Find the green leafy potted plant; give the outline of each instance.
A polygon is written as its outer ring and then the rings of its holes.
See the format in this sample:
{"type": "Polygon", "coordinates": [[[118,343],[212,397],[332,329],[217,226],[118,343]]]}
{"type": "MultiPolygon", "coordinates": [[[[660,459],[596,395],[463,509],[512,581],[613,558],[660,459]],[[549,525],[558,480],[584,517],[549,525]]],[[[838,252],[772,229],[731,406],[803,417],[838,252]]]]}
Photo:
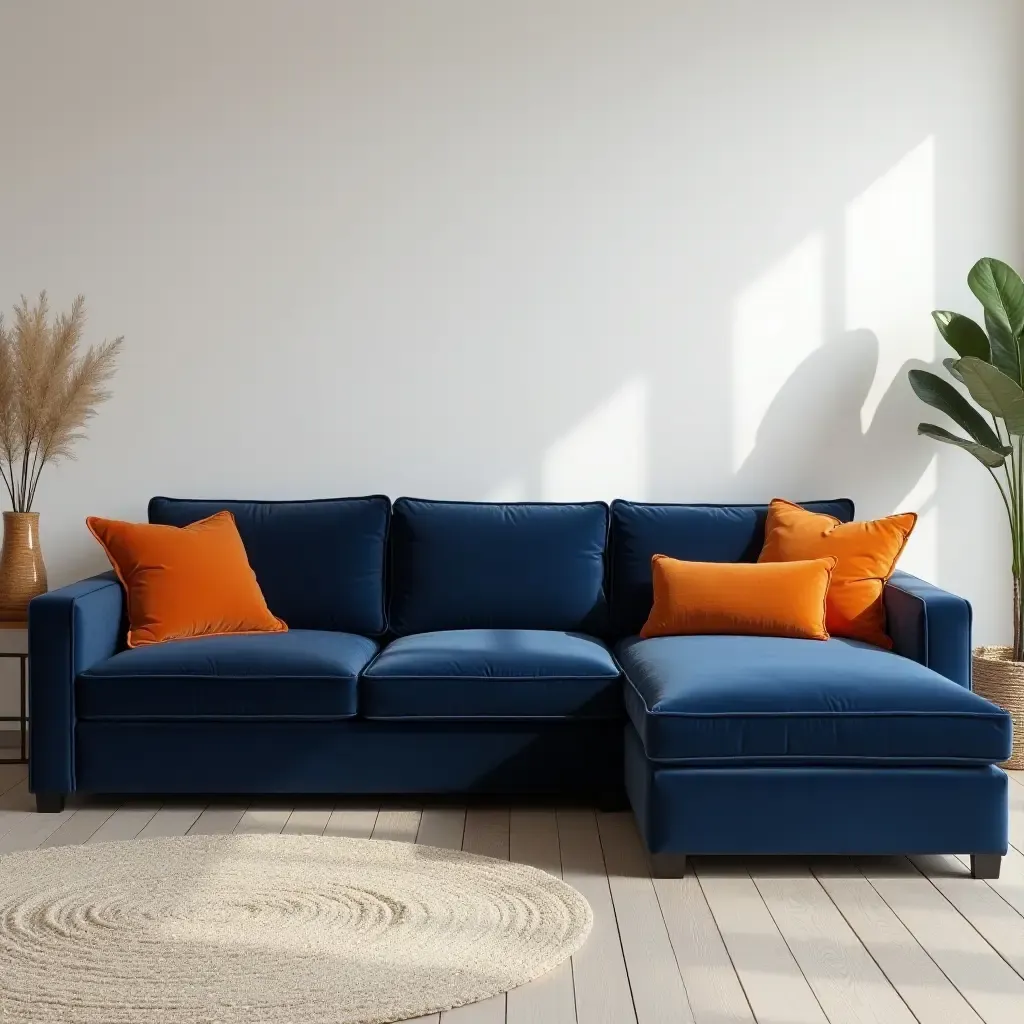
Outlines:
{"type": "Polygon", "coordinates": [[[954,421],[966,435],[956,434],[932,423],[919,424],[918,433],[969,451],[985,468],[998,488],[1010,528],[1013,595],[1013,647],[976,647],[973,658],[974,689],[1009,710],[1013,716],[1014,742],[1009,767],[1024,768],[1024,626],[1021,588],[1024,571],[1024,281],[1016,271],[999,260],[984,258],[977,262],[968,274],[968,285],[983,307],[984,327],[969,317],[941,309],[931,313],[941,335],[958,356],[942,360],[949,375],[965,388],[974,405],[960,389],[936,374],[920,369],[909,370],[910,384],[919,398],[954,421]]]}

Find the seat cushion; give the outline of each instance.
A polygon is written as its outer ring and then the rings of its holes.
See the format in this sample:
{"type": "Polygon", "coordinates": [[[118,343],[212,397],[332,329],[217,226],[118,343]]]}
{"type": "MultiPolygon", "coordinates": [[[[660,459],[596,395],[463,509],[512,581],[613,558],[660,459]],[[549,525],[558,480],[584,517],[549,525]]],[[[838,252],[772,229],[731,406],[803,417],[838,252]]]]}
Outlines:
{"type": "Polygon", "coordinates": [[[1010,756],[1010,715],[977,695],[916,662],[859,641],[833,638],[827,641],[707,635],[623,640],[615,649],[624,674],[626,709],[650,760],[687,763],[805,763],[992,764],[1010,756]]]}
{"type": "Polygon", "coordinates": [[[149,504],[149,522],[182,527],[225,510],[232,512],[250,563],[270,610],[293,629],[332,630],[375,636],[386,630],[384,600],[385,549],[390,519],[390,500],[383,496],[364,497],[301,501],[194,500],[153,497],[149,504]]]}
{"type": "Polygon", "coordinates": [[[446,502],[401,498],[394,503],[391,548],[390,629],[398,635],[460,629],[526,629],[570,631],[601,635],[607,627],[604,579],[609,507],[601,502],[575,504],[446,502]]]}
{"type": "Polygon", "coordinates": [[[360,714],[370,719],[506,719],[613,718],[622,716],[620,670],[602,641],[582,634],[555,631],[468,629],[416,634],[399,638],[379,654],[360,680],[360,714]]]}
{"type": "MultiPolygon", "coordinates": [[[[611,629],[617,638],[638,634],[653,606],[651,560],[655,553],[686,561],[755,562],[763,547],[768,505],[649,504],[617,500],[611,504],[609,545],[611,629]]],[[[848,498],[801,503],[809,511],[827,514],[844,523],[854,518],[854,505],[848,498]]]]}
{"type": "Polygon", "coordinates": [[[375,641],[357,635],[325,631],[293,630],[286,633],[239,636],[205,637],[125,650],[80,674],[76,683],[76,715],[82,719],[222,718],[231,719],[351,718],[357,712],[357,677],[378,650],[375,641]]]}

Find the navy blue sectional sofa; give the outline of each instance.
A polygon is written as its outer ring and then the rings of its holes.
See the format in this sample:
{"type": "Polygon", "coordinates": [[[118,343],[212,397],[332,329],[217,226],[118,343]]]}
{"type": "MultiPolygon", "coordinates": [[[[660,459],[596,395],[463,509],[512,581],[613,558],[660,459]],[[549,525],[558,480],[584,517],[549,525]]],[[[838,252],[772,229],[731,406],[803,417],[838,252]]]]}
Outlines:
{"type": "MultiPolygon", "coordinates": [[[[68,793],[229,794],[546,794],[614,802],[625,790],[658,873],[678,873],[688,853],[842,854],[971,853],[976,873],[992,875],[1007,847],[1007,778],[996,765],[1010,755],[1010,716],[970,691],[970,605],[913,577],[898,573],[884,593],[893,653],[837,637],[827,642],[732,636],[637,638],[652,602],[650,560],[655,552],[691,560],[754,561],[762,546],[766,506],[457,503],[375,497],[299,502],[151,500],[150,521],[180,526],[230,508],[271,611],[289,624],[288,633],[202,638],[128,650],[122,588],[109,572],[46,594],[30,605],[31,788],[41,811],[61,808],[68,793]]],[[[806,505],[848,522],[854,506],[839,500],[806,505]]]]}

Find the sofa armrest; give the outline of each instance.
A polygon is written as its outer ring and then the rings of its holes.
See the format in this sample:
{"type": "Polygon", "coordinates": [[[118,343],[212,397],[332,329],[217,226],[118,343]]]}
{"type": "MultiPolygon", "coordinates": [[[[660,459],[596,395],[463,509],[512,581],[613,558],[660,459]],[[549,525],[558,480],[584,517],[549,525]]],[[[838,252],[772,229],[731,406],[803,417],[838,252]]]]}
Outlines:
{"type": "Polygon", "coordinates": [[[105,573],[38,596],[30,603],[28,616],[30,749],[29,788],[34,793],[68,793],[75,790],[75,730],[74,683],[79,673],[113,655],[119,649],[122,632],[123,590],[113,573],[105,573]]]}
{"type": "Polygon", "coordinates": [[[883,596],[887,621],[887,630],[893,641],[895,652],[931,668],[964,687],[971,688],[971,634],[972,612],[969,602],[905,572],[896,572],[885,586],[883,596]]]}

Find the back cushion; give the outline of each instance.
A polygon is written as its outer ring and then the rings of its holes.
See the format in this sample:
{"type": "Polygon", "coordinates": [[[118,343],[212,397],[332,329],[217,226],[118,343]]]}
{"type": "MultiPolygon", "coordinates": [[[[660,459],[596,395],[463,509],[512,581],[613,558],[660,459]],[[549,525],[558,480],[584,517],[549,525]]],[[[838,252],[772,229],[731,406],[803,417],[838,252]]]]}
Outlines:
{"type": "Polygon", "coordinates": [[[291,628],[329,630],[375,635],[385,632],[384,583],[386,541],[390,517],[390,502],[386,496],[302,501],[230,501],[175,499],[155,496],[149,503],[149,522],[181,527],[226,509],[233,513],[250,563],[270,609],[291,628]]]}
{"type": "Polygon", "coordinates": [[[602,633],[607,626],[604,587],[604,557],[608,525],[608,508],[604,503],[566,504],[517,503],[511,504],[445,502],[400,498],[394,502],[392,531],[390,627],[397,635],[460,628],[519,628],[602,633]]]}
{"type": "MultiPolygon", "coordinates": [[[[611,505],[610,568],[610,595],[612,630],[617,637],[638,634],[651,610],[653,598],[651,568],[651,559],[656,553],[687,561],[727,562],[755,562],[763,545],[768,505],[732,505],[642,504],[618,500],[611,505]]],[[[853,520],[854,503],[846,498],[826,501],[802,502],[804,508],[830,515],[844,522],[853,520]]]]}

